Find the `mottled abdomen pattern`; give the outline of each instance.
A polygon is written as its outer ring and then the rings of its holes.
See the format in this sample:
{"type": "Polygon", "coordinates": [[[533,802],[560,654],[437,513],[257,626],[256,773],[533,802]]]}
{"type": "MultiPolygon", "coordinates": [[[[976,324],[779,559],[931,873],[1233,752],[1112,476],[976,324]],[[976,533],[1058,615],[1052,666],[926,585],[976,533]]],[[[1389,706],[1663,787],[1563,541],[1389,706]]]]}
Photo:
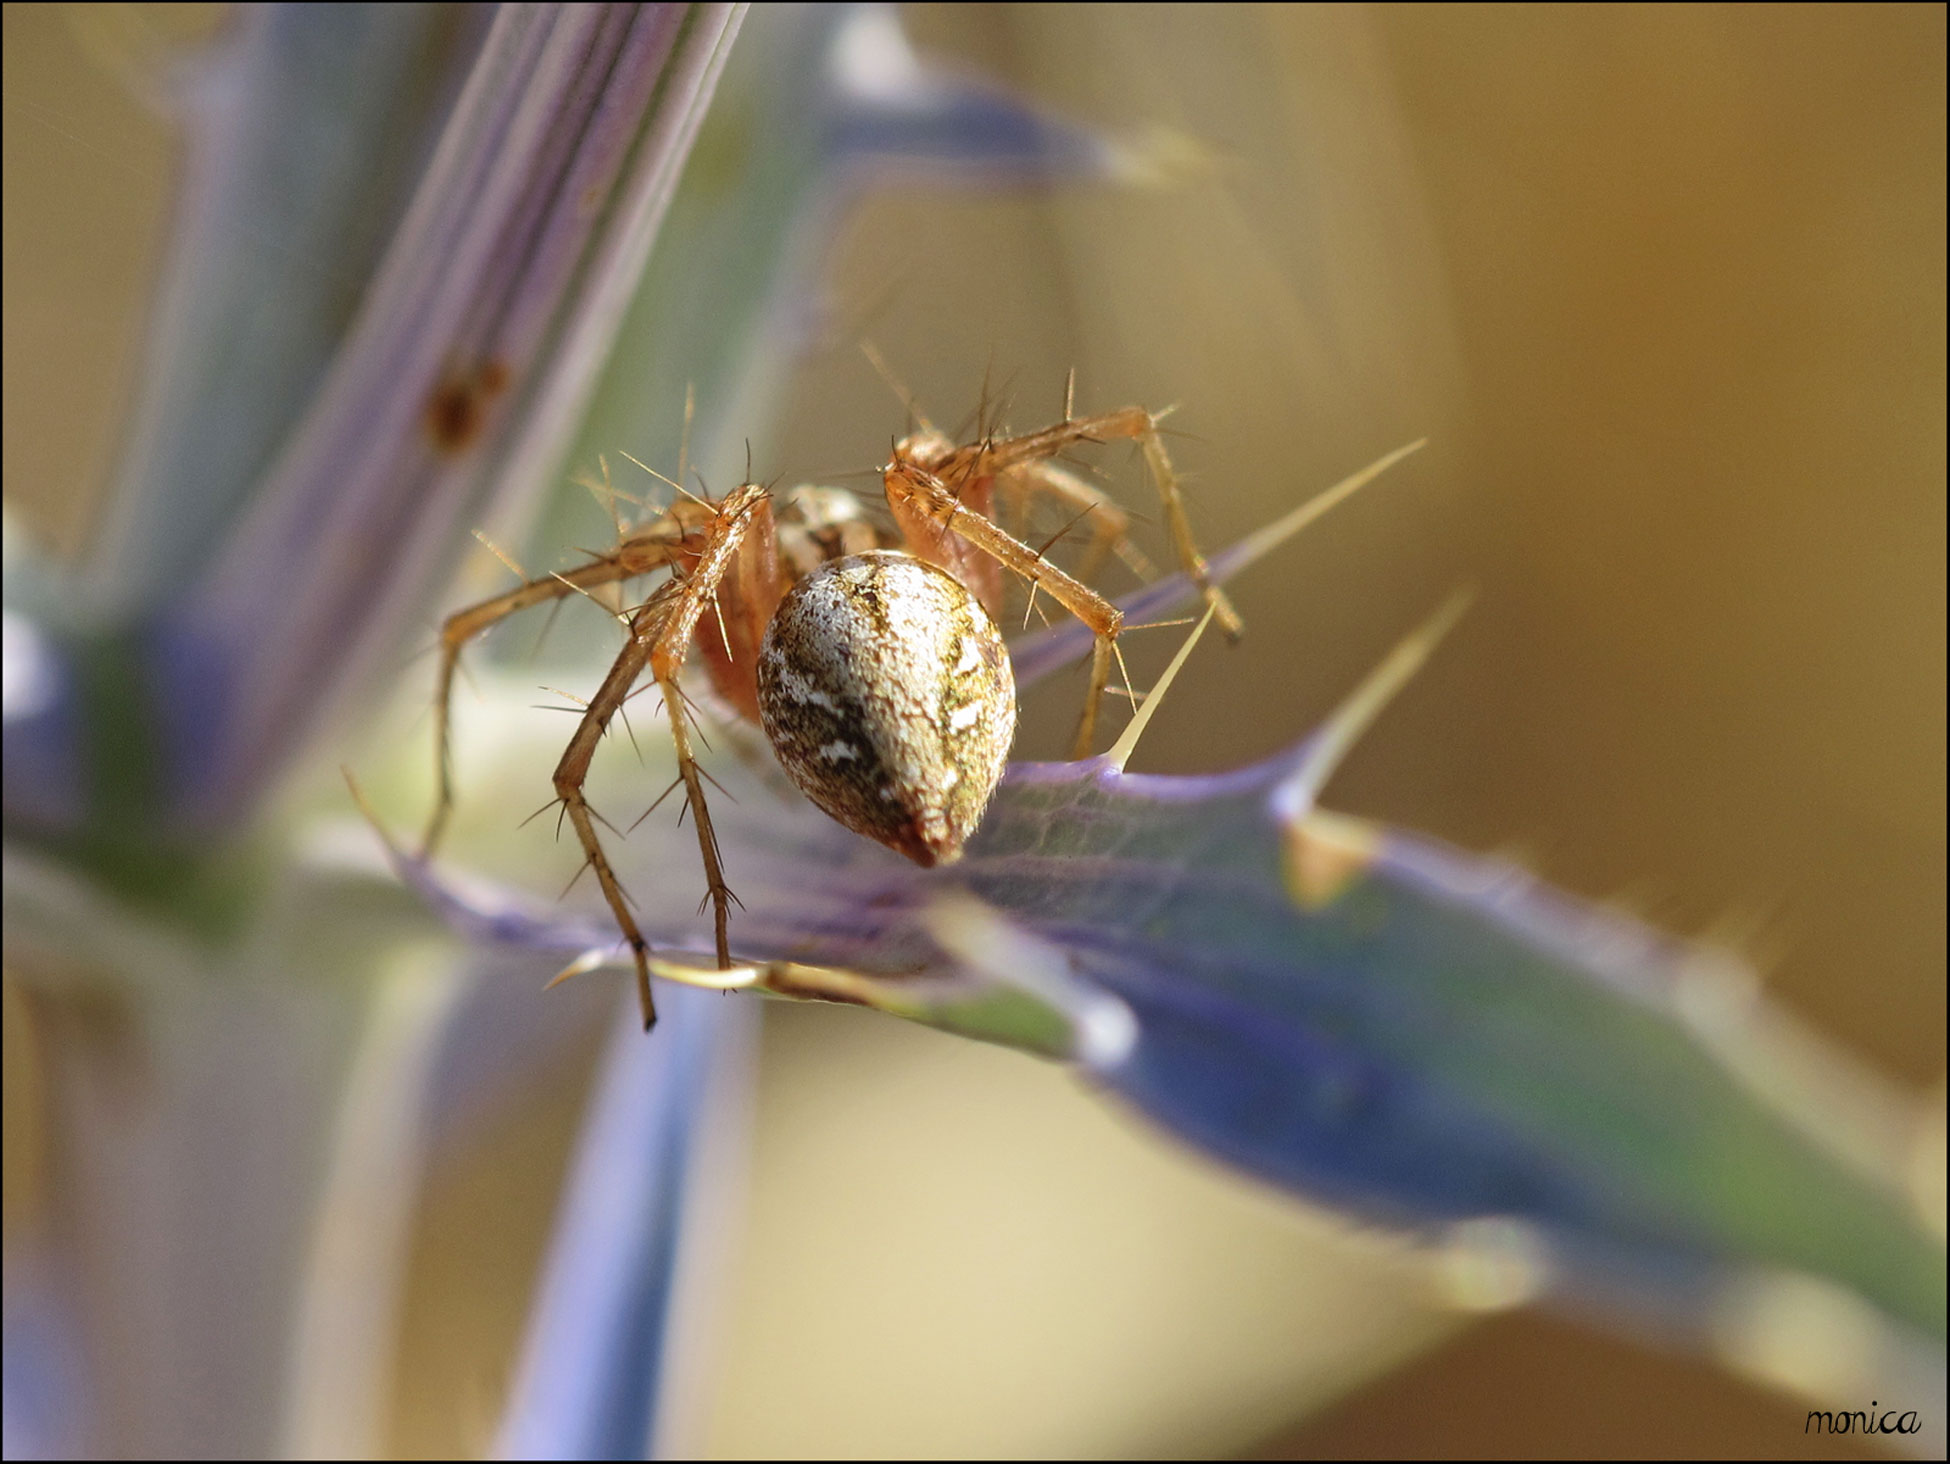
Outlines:
{"type": "Polygon", "coordinates": [[[817,806],[845,825],[928,866],[953,860],[977,826],[1006,762],[1015,730],[1015,689],[1007,648],[990,618],[973,595],[948,573],[901,552],[875,551],[834,560],[794,583],[770,622],[758,658],[758,701],[764,729],[788,774],[817,806]]]}

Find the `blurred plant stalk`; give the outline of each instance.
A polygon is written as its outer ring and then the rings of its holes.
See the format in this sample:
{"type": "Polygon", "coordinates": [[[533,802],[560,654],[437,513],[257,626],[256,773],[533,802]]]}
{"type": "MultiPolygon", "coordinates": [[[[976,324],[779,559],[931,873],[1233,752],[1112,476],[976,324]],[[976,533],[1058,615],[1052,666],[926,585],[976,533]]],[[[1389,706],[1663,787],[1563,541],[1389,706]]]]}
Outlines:
{"type": "Polygon", "coordinates": [[[391,680],[381,673],[429,613],[468,529],[551,476],[594,392],[742,17],[735,6],[290,7],[240,11],[179,92],[190,156],[173,251],[153,317],[144,396],[98,555],[79,573],[55,576],[8,547],[7,963],[32,996],[47,1074],[51,1210],[8,1264],[8,1446],[49,1453],[371,1453],[379,1449],[404,1240],[423,1149],[427,1086],[467,980],[466,952],[369,879],[309,862],[273,793],[391,680]]]}

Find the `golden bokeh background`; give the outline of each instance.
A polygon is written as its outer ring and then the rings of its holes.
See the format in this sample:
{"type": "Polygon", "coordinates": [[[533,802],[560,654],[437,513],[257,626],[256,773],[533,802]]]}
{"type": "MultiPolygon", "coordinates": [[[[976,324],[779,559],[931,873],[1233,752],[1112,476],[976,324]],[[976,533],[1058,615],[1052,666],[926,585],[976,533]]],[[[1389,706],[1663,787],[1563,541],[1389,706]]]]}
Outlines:
{"type": "MultiPolygon", "coordinates": [[[[1071,365],[1083,407],[1172,403],[1204,540],[1221,545],[1392,446],[1428,434],[1431,447],[1238,584],[1246,642],[1200,650],[1136,759],[1149,771],[1227,767],[1290,742],[1459,580],[1478,586],[1477,607],[1329,789],[1332,806],[1525,858],[1555,884],[1748,949],[1781,1003],[1940,1107],[1944,1060],[1945,18],[1941,7],[1206,7],[916,6],[906,13],[917,44],[1099,127],[1196,138],[1206,157],[1167,187],[979,195],[919,182],[864,200],[831,250],[832,339],[797,377],[773,470],[806,477],[876,462],[901,414],[852,344],[868,334],[929,412],[950,423],[975,407],[991,368],[1022,427],[1055,415],[1071,365]]],[[[716,1454],[1727,1454],[1799,1450],[1803,1409],[1708,1368],[1524,1314],[1458,1330],[1389,1248],[1187,1154],[1050,1067],[847,1011],[771,1009],[764,1030],[746,1232],[734,1237],[717,1351],[725,1365],[689,1436],[716,1454]],[[1318,1402],[1426,1347],[1322,1413],[1318,1402]]],[[[81,545],[118,444],[173,177],[170,132],[135,99],[95,21],[49,6],[5,7],[5,481],[9,502],[62,548],[81,545]]],[[[416,1258],[394,1442],[428,1456],[485,1444],[579,1096],[573,1079],[434,1176],[416,1258]]],[[[1053,755],[1071,703],[1054,687],[1029,707],[1025,750],[1053,755]]],[[[1101,461],[1139,509],[1143,485],[1122,454],[1101,461]]]]}

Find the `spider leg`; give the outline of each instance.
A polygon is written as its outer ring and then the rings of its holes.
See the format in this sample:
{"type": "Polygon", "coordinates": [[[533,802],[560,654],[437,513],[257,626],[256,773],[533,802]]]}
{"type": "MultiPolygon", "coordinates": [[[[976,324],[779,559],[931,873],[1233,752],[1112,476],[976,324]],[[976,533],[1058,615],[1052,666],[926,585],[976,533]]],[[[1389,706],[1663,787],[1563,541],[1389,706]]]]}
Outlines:
{"type": "Polygon", "coordinates": [[[1038,432],[986,444],[982,450],[983,471],[1001,474],[1025,464],[1044,463],[1077,443],[1128,439],[1138,443],[1160,495],[1169,532],[1182,568],[1197,585],[1228,638],[1237,639],[1244,625],[1226,597],[1211,581],[1206,562],[1196,547],[1178,478],[1157,427],[1160,418],[1142,407],[1133,406],[1102,414],[1067,420],[1038,432]]]}
{"type": "Polygon", "coordinates": [[[1092,538],[1077,569],[1078,579],[1093,580],[1112,551],[1143,583],[1158,578],[1154,565],[1128,538],[1131,517],[1115,500],[1074,472],[1052,461],[1036,460],[1007,467],[995,474],[999,483],[1019,516],[1031,497],[1039,494],[1078,511],[1080,521],[1087,522],[1092,538]]]}
{"type": "Polygon", "coordinates": [[[748,484],[729,495],[703,527],[703,540],[689,571],[670,594],[655,597],[632,616],[628,640],[587,709],[555,771],[554,786],[622,934],[633,953],[638,992],[647,1029],[655,1020],[647,963],[648,947],[596,832],[594,815],[583,792],[590,764],[607,727],[646,668],[664,693],[682,782],[698,835],[713,912],[719,967],[730,968],[727,923],[730,898],[677,683],[700,618],[765,505],[765,489],[748,484]]]}
{"type": "Polygon", "coordinates": [[[451,705],[453,684],[461,653],[472,640],[503,619],[540,603],[559,603],[571,594],[591,595],[592,591],[671,566],[697,534],[696,512],[671,510],[629,534],[614,552],[567,571],[534,579],[447,617],[440,632],[440,656],[433,710],[437,799],[421,841],[421,857],[430,857],[442,836],[454,802],[451,745],[451,705]]]}
{"type": "MultiPolygon", "coordinates": [[[[760,558],[774,550],[766,489],[748,483],[731,493],[721,505],[695,565],[657,632],[649,657],[649,670],[663,693],[676,755],[707,878],[707,896],[713,907],[715,942],[720,969],[729,969],[728,906],[735,898],[725,880],[718,845],[703,787],[705,777],[691,746],[691,733],[678,680],[705,609],[711,607],[724,644],[729,645],[718,600],[722,585],[756,577],[764,586],[747,585],[754,598],[748,602],[742,589],[738,601],[756,613],[759,634],[772,607],[763,600],[777,597],[774,563],[752,564],[747,542],[760,558]]],[[[755,636],[752,654],[742,672],[755,677],[755,636]]]]}
{"type": "Polygon", "coordinates": [[[1198,549],[1191,528],[1177,476],[1171,464],[1154,417],[1145,413],[1149,426],[1140,439],[1140,445],[1162,501],[1170,534],[1182,568],[1200,588],[1203,597],[1227,639],[1236,641],[1243,632],[1243,622],[1225,594],[1211,581],[1206,561],[1198,549]]]}

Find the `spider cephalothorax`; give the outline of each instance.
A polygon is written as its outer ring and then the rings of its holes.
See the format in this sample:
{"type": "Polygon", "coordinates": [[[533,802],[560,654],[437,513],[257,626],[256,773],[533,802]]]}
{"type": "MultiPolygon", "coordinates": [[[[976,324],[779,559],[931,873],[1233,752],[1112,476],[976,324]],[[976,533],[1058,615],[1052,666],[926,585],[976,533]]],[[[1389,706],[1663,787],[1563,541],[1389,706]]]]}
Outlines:
{"type": "Polygon", "coordinates": [[[1240,623],[1206,575],[1153,414],[1138,407],[1062,422],[1036,433],[959,445],[929,427],[898,442],[881,478],[896,537],[877,529],[847,493],[803,487],[774,500],[766,488],[746,483],[716,502],[689,495],[620,536],[617,549],[573,570],[534,580],[446,619],[435,713],[440,793],[423,846],[432,851],[452,803],[447,750],[448,703],[459,652],[469,639],[518,609],[662,571],[670,578],[623,618],[627,642],[587,707],[553,775],[557,797],[633,956],[646,1026],[654,1020],[645,941],[603,848],[583,788],[596,745],[646,672],[663,691],[684,792],[699,836],[720,966],[730,967],[728,888],[676,679],[694,650],[726,703],[762,727],[789,775],[814,803],[846,826],[927,866],[953,860],[974,831],[1005,766],[1015,727],[1015,680],[995,622],[1007,568],[1068,609],[1095,633],[1095,654],[1073,755],[1088,756],[1123,620],[1111,602],[998,526],[992,517],[998,489],[1016,502],[1043,495],[1094,521],[1085,574],[1112,548],[1125,551],[1126,516],[1104,495],[1055,463],[1074,444],[1118,438],[1138,442],[1159,489],[1176,553],[1229,633],[1240,623]]]}

